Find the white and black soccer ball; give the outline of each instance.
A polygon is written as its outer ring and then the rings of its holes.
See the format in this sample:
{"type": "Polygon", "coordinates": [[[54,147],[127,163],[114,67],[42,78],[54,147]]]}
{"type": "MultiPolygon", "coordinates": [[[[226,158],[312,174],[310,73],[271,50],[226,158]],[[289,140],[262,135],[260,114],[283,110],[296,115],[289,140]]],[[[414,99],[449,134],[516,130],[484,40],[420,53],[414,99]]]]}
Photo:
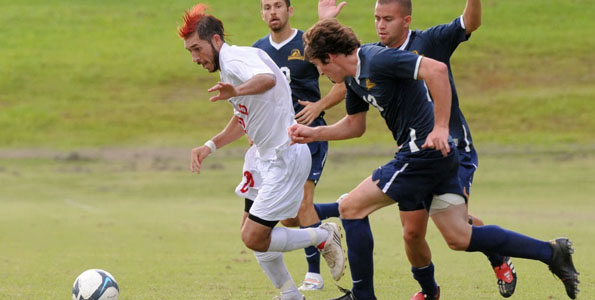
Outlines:
{"type": "Polygon", "coordinates": [[[118,300],[119,288],[115,279],[109,272],[99,269],[91,269],[85,271],[78,276],[74,282],[72,292],[72,296],[73,300],[118,300]]]}

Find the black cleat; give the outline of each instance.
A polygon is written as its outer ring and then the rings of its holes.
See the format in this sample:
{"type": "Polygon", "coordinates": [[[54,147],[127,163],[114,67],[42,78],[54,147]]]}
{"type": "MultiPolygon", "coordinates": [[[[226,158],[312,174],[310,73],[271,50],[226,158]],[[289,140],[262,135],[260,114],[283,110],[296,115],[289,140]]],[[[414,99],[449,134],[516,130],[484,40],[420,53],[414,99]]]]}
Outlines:
{"type": "Polygon", "coordinates": [[[506,298],[510,297],[514,293],[516,285],[517,280],[517,276],[513,265],[509,257],[504,257],[503,263],[499,266],[493,268],[494,271],[498,280],[497,282],[499,289],[501,295],[506,298]]]}
{"type": "Polygon", "coordinates": [[[579,282],[578,277],[579,273],[574,266],[571,255],[575,252],[572,246],[572,242],[566,238],[558,238],[549,242],[553,251],[552,261],[549,266],[550,271],[563,281],[567,294],[572,299],[576,299],[577,295],[579,291],[578,286],[579,282]]]}
{"type": "Polygon", "coordinates": [[[353,294],[350,290],[342,288],[343,287],[337,286],[340,291],[344,293],[345,294],[337,298],[329,299],[330,300],[356,300],[355,296],[353,294]]]}

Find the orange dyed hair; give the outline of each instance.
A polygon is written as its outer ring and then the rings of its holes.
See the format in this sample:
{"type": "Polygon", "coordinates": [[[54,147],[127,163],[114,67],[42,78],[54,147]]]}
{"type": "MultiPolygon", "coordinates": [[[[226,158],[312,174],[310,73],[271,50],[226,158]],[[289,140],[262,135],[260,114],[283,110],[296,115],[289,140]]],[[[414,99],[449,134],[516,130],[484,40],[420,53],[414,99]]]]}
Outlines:
{"type": "Polygon", "coordinates": [[[205,15],[205,11],[209,8],[206,4],[199,3],[190,10],[186,10],[183,19],[184,24],[178,27],[178,34],[181,38],[185,39],[189,36],[196,31],[198,23],[205,15]]]}

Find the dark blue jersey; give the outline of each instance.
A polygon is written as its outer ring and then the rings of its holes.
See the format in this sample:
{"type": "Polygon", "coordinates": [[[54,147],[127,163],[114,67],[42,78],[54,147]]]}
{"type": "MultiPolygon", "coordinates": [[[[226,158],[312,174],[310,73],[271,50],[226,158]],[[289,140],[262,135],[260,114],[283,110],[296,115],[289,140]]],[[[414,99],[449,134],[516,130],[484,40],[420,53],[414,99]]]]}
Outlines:
{"type": "Polygon", "coordinates": [[[297,29],[295,33],[286,43],[273,45],[269,35],[265,36],[254,43],[253,47],[259,48],[265,51],[273,60],[286,76],[289,82],[292,92],[293,103],[296,114],[303,109],[303,106],[298,104],[297,99],[301,100],[313,102],[320,100],[319,80],[319,73],[314,65],[305,59],[303,55],[304,51],[304,47],[302,39],[303,32],[297,29]]]}
{"type": "Polygon", "coordinates": [[[354,114],[368,110],[370,105],[378,109],[392,133],[395,140],[403,151],[417,152],[425,142],[427,135],[432,131],[434,124],[434,114],[433,105],[423,82],[416,79],[421,57],[410,52],[376,46],[368,45],[358,49],[358,70],[355,77],[346,77],[345,84],[347,88],[346,101],[347,114],[354,114]]]}
{"type": "MultiPolygon", "coordinates": [[[[447,64],[449,72],[449,77],[452,93],[451,113],[449,123],[449,128],[450,134],[455,141],[457,147],[465,148],[467,152],[471,151],[470,147],[472,140],[468,125],[459,107],[459,101],[450,65],[450,58],[453,53],[460,43],[465,41],[469,38],[464,27],[462,17],[460,17],[447,24],[440,25],[421,31],[419,30],[411,31],[407,41],[398,49],[410,51],[416,54],[434,59],[447,64]]],[[[383,45],[379,42],[373,45],[383,45]]]]}

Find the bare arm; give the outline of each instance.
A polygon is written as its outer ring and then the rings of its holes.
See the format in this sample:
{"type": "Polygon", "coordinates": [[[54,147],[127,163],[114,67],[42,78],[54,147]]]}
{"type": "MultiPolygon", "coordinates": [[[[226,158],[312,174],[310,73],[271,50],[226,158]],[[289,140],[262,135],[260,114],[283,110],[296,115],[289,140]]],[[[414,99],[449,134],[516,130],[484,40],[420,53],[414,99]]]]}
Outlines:
{"type": "MultiPolygon", "coordinates": [[[[245,134],[238,121],[238,117],[234,116],[222,131],[210,140],[215,144],[215,149],[220,148],[238,139],[245,134]]],[[[200,170],[202,162],[208,155],[212,153],[210,147],[203,145],[192,149],[191,154],[191,171],[193,172],[200,173],[200,170]]]]}
{"type": "Polygon", "coordinates": [[[292,125],[288,130],[289,135],[293,143],[309,143],[315,141],[343,140],[362,136],[366,129],[366,111],[351,115],[347,115],[342,119],[333,125],[313,127],[314,128],[299,124],[292,125]]]}
{"type": "Polygon", "coordinates": [[[480,27],[481,23],[481,0],[467,0],[465,8],[463,14],[463,19],[465,24],[466,34],[469,35],[480,27]]]}
{"type": "Polygon", "coordinates": [[[318,12],[319,20],[321,20],[331,18],[336,18],[342,9],[347,3],[344,1],[342,2],[338,5],[336,4],[337,0],[319,0],[318,5],[318,12]]]}
{"type": "Polygon", "coordinates": [[[220,100],[226,100],[233,97],[246,95],[261,94],[274,87],[276,82],[275,77],[271,74],[260,74],[253,77],[247,81],[242,84],[235,87],[228,83],[223,82],[219,82],[214,86],[209,89],[208,92],[218,91],[219,94],[210,98],[210,101],[214,102],[220,100]]]}
{"type": "Polygon", "coordinates": [[[309,125],[325,110],[334,106],[340,102],[345,98],[346,88],[344,83],[336,83],[331,89],[327,95],[318,101],[314,102],[298,100],[298,103],[305,107],[296,115],[296,121],[300,124],[309,125]]]}
{"type": "Polygon", "coordinates": [[[432,131],[428,136],[425,143],[421,148],[431,148],[441,151],[445,157],[450,150],[448,142],[449,130],[449,122],[451,107],[452,93],[448,76],[448,70],[445,64],[423,56],[418,73],[418,79],[424,80],[433,98],[434,106],[434,127],[432,131]]]}

